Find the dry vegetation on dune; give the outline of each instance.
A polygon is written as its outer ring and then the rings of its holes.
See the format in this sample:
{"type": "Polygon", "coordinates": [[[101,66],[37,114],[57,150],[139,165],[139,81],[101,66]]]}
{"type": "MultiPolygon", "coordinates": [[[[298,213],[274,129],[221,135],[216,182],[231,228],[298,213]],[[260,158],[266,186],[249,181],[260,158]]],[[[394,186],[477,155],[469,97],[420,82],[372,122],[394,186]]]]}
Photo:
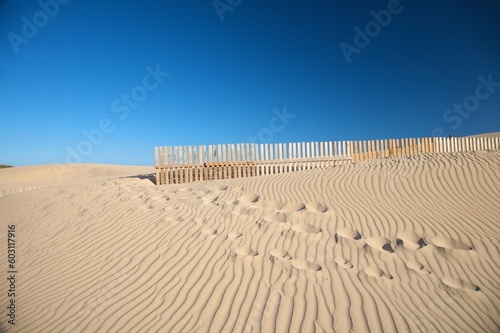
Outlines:
{"type": "MultiPolygon", "coordinates": [[[[500,330],[500,255],[498,245],[500,241],[500,171],[500,151],[417,156],[363,162],[331,168],[260,177],[156,187],[150,180],[133,177],[114,177],[112,166],[103,177],[71,183],[59,183],[49,187],[0,197],[2,231],[14,223],[18,229],[19,275],[20,279],[18,332],[365,332],[494,332],[500,330]]],[[[5,304],[7,295],[0,293],[0,301],[5,304]]]]}

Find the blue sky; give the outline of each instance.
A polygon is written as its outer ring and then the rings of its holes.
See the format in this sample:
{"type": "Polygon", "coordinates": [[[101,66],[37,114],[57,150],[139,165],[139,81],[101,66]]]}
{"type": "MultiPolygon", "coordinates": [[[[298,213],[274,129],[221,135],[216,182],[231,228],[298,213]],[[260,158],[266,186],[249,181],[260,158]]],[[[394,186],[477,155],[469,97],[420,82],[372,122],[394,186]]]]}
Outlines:
{"type": "Polygon", "coordinates": [[[250,142],[286,142],[351,140],[461,135],[500,131],[500,3],[496,1],[358,1],[327,1],[173,0],[111,1],[51,0],[33,1],[0,1],[0,163],[25,165],[73,162],[154,165],[153,147],[159,145],[185,145],[250,142]]]}

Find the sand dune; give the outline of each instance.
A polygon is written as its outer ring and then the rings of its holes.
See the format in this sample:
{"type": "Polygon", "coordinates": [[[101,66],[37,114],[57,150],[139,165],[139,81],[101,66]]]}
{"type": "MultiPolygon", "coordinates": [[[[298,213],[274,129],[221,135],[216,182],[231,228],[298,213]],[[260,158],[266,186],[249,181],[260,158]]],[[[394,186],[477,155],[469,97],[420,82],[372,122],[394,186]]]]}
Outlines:
{"type": "Polygon", "coordinates": [[[64,164],[62,165],[48,165],[28,166],[0,169],[0,197],[9,194],[28,191],[55,185],[90,181],[129,176],[144,176],[155,173],[155,167],[110,165],[98,164],[64,164]]]}
{"type": "Polygon", "coordinates": [[[489,133],[485,133],[476,135],[472,135],[469,137],[498,137],[500,136],[500,132],[491,132],[489,133]]]}
{"type": "MultiPolygon", "coordinates": [[[[156,187],[145,177],[121,177],[126,175],[147,173],[149,169],[116,171],[114,166],[98,166],[86,176],[68,173],[69,182],[34,176],[35,171],[18,168],[0,171],[0,184],[3,188],[41,184],[52,186],[0,197],[2,237],[5,241],[7,225],[16,224],[19,280],[17,332],[496,332],[500,331],[500,151],[426,155],[363,162],[330,168],[269,176],[156,187]]],[[[0,299],[6,305],[7,295],[2,291],[0,299]]],[[[6,259],[6,250],[3,246],[1,254],[6,259]]],[[[2,328],[9,328],[4,320],[2,328]]]]}

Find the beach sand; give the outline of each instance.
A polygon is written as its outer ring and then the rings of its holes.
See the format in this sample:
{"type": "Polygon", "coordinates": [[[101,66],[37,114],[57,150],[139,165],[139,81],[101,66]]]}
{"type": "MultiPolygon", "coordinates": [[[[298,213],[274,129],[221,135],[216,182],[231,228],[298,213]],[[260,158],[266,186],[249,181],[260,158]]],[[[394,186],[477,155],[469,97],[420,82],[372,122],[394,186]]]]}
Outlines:
{"type": "Polygon", "coordinates": [[[0,330],[20,332],[500,332],[500,150],[462,153],[434,154],[366,161],[330,168],[267,176],[176,185],[155,186],[148,176],[155,168],[105,165],[45,166],[19,167],[0,170],[1,240],[6,245],[8,225],[15,225],[16,257],[16,326],[8,324],[7,246],[2,246],[0,253],[4,261],[0,297],[3,311],[0,330]]]}

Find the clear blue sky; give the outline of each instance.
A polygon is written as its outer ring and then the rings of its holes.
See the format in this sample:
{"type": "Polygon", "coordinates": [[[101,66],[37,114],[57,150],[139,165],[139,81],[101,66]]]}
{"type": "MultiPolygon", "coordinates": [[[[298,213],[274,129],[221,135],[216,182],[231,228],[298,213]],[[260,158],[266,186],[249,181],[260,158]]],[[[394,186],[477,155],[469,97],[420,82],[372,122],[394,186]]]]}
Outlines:
{"type": "Polygon", "coordinates": [[[134,1],[78,0],[0,1],[0,163],[25,165],[73,162],[154,165],[153,147],[159,145],[186,145],[249,142],[288,142],[420,137],[443,135],[461,136],[500,130],[500,1],[424,1],[420,0],[352,1],[148,0],[134,1]],[[274,114],[289,114],[284,122],[274,114]],[[468,106],[454,109],[454,103],[468,106]]]}

